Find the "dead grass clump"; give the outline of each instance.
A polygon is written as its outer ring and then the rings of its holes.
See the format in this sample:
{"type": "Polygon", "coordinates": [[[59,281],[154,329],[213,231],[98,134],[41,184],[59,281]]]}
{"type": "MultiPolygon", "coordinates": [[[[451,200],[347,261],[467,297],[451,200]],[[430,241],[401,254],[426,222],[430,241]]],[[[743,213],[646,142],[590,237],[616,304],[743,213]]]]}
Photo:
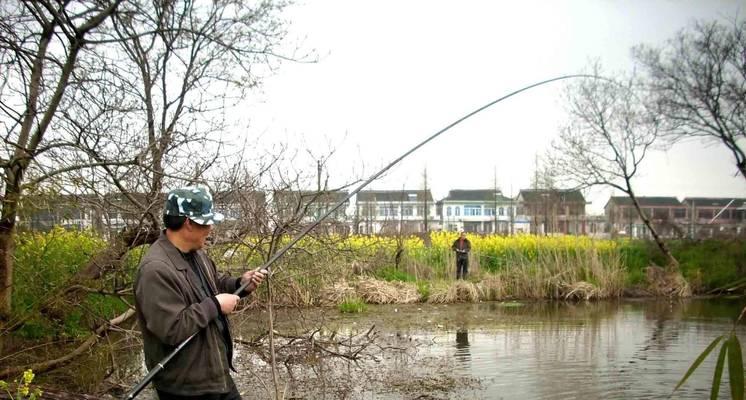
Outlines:
{"type": "Polygon", "coordinates": [[[447,302],[446,300],[450,286],[444,282],[438,282],[432,284],[430,290],[427,300],[428,303],[443,304],[447,302]]]}
{"type": "Polygon", "coordinates": [[[466,281],[455,281],[453,284],[435,285],[432,289],[428,298],[428,302],[438,304],[464,302],[477,302],[480,298],[480,291],[476,284],[466,281]]]}
{"type": "Polygon", "coordinates": [[[357,292],[360,297],[368,303],[375,304],[388,304],[393,303],[400,304],[413,303],[419,301],[419,295],[415,284],[404,282],[390,282],[369,278],[360,281],[357,285],[357,292]]]}
{"type": "Polygon", "coordinates": [[[646,278],[648,285],[648,289],[653,295],[669,297],[690,297],[692,293],[690,285],[678,270],[674,271],[670,271],[654,265],[645,268],[646,278]]]}
{"type": "Polygon", "coordinates": [[[330,286],[327,286],[322,289],[318,299],[321,306],[332,306],[337,305],[350,298],[355,297],[356,293],[354,287],[349,284],[345,279],[334,283],[330,286]]]}
{"type": "Polygon", "coordinates": [[[507,295],[506,284],[500,275],[489,275],[476,285],[482,300],[490,301],[506,299],[507,295]]]}
{"type": "Polygon", "coordinates": [[[575,300],[582,300],[599,299],[605,297],[601,290],[597,286],[585,281],[579,281],[571,284],[564,284],[561,288],[561,296],[568,300],[574,299],[575,300]]]}
{"type": "Polygon", "coordinates": [[[308,289],[291,278],[277,285],[273,294],[273,300],[278,304],[286,306],[309,306],[313,305],[314,297],[308,289]]]}

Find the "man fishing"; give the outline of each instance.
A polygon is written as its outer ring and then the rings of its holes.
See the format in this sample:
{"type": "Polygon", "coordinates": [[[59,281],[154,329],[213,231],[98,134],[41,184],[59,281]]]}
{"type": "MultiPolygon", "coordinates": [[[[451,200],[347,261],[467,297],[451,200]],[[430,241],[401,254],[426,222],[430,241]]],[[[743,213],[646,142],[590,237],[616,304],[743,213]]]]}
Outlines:
{"type": "Polygon", "coordinates": [[[265,279],[266,270],[247,271],[239,278],[217,273],[215,263],[208,258],[203,249],[214,224],[223,220],[223,215],[214,211],[212,197],[206,188],[191,186],[170,191],[167,197],[163,217],[165,229],[141,261],[134,285],[138,321],[143,337],[145,360],[148,370],[152,369],[177,346],[196,332],[200,332],[152,379],[160,400],[204,399],[209,400],[236,400],[241,398],[228,369],[235,370],[232,363],[233,346],[227,315],[233,311],[240,297],[234,294],[243,284],[248,284],[241,295],[246,296],[265,279]]]}
{"type": "Polygon", "coordinates": [[[471,249],[471,245],[469,241],[466,237],[465,232],[461,229],[459,238],[455,240],[452,246],[452,250],[456,251],[456,279],[465,279],[468,272],[468,254],[471,249]]]}

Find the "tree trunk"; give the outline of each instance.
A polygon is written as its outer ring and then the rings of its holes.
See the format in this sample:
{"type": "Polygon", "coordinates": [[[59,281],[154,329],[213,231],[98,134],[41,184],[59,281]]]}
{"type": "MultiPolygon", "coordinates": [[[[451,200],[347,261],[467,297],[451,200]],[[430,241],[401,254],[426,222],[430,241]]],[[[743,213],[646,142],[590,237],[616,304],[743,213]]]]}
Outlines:
{"type": "Polygon", "coordinates": [[[10,170],[6,171],[6,175],[10,177],[9,182],[4,195],[2,209],[2,217],[0,220],[0,320],[8,319],[11,315],[12,311],[12,298],[14,259],[13,255],[14,251],[14,238],[17,212],[18,208],[18,200],[21,195],[21,190],[19,182],[23,172],[19,167],[16,171],[10,170]]]}
{"type": "Polygon", "coordinates": [[[133,229],[127,229],[119,234],[108,247],[95,255],[91,259],[76,275],[76,281],[82,281],[90,279],[96,280],[103,277],[109,272],[116,270],[124,257],[130,249],[146,244],[153,244],[158,238],[161,232],[157,229],[149,228],[137,228],[133,229]]]}
{"type": "Polygon", "coordinates": [[[5,320],[9,318],[11,314],[11,308],[13,276],[13,250],[14,246],[13,239],[13,229],[14,221],[2,221],[0,224],[0,320],[5,320]]]}
{"type": "Polygon", "coordinates": [[[737,163],[737,165],[739,170],[743,177],[746,179],[746,159],[744,159],[737,163]]]}
{"type": "Polygon", "coordinates": [[[668,262],[668,267],[672,270],[676,271],[679,267],[679,263],[673,255],[666,244],[658,234],[654,227],[652,225],[649,219],[642,210],[636,196],[632,192],[628,192],[629,195],[640,217],[645,225],[650,231],[655,242],[666,258],[668,262]]]}

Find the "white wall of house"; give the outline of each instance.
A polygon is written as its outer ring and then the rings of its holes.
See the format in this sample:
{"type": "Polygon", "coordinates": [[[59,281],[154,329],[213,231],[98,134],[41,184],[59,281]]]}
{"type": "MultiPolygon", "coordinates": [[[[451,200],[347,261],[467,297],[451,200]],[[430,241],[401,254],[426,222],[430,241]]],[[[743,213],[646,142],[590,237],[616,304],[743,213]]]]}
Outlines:
{"type": "Polygon", "coordinates": [[[513,215],[518,207],[514,204],[500,202],[496,204],[476,201],[460,201],[442,200],[442,207],[441,224],[443,230],[450,231],[464,230],[472,232],[487,233],[495,233],[495,221],[498,225],[498,231],[510,231],[511,213],[511,207],[513,215]]]}
{"type": "MultiPolygon", "coordinates": [[[[411,201],[377,202],[359,201],[357,204],[357,216],[359,232],[365,234],[380,233],[385,225],[399,222],[424,224],[425,214],[425,204],[421,201],[411,201]]],[[[433,230],[431,223],[436,223],[435,203],[431,201],[427,205],[427,209],[428,229],[433,230]]]]}

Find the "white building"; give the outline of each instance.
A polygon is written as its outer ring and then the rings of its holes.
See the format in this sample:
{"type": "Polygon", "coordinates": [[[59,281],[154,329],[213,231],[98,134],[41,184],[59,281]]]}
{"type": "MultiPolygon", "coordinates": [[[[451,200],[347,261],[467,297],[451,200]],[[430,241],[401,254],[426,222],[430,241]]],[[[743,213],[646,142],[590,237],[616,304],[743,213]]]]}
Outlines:
{"type": "Polygon", "coordinates": [[[503,196],[500,190],[489,189],[485,190],[451,190],[446,198],[439,201],[437,208],[443,230],[452,231],[463,230],[468,232],[512,234],[516,232],[515,210],[517,206],[512,198],[503,196]]]}
{"type": "Polygon", "coordinates": [[[423,232],[436,229],[435,205],[431,192],[422,190],[370,190],[357,193],[354,221],[357,233],[366,234],[382,234],[423,232]]]}

